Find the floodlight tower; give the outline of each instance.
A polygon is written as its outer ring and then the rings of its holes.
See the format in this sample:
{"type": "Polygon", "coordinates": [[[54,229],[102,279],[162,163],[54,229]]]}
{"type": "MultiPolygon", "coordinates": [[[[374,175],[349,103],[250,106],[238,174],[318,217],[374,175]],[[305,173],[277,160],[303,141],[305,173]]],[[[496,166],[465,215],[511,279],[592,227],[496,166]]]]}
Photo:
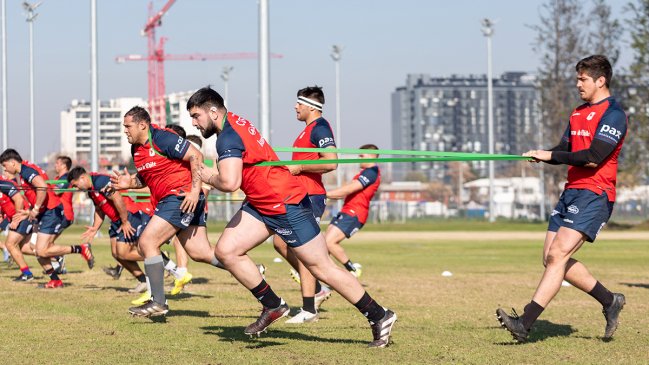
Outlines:
{"type": "MultiPolygon", "coordinates": [[[[330,55],[335,64],[335,89],[336,111],[336,144],[338,148],[342,148],[341,137],[341,119],[340,92],[340,63],[343,47],[339,45],[333,45],[332,50],[330,55]]],[[[339,188],[342,184],[342,165],[336,173],[336,179],[337,185],[339,188]]],[[[337,204],[338,211],[340,211],[342,207],[342,201],[338,199],[337,204]]]]}
{"type": "MultiPolygon", "coordinates": [[[[488,66],[487,75],[488,97],[488,153],[493,155],[494,151],[493,111],[493,89],[492,66],[492,39],[494,22],[487,18],[482,20],[482,30],[483,34],[487,39],[487,56],[488,66]]],[[[494,195],[494,160],[488,161],[489,183],[489,222],[495,222],[494,195]]]]}
{"type": "Polygon", "coordinates": [[[28,22],[29,30],[29,73],[30,95],[30,160],[35,163],[35,154],[34,150],[35,146],[34,139],[34,73],[33,50],[33,23],[38,15],[35,11],[43,2],[34,3],[30,3],[27,1],[23,1],[23,7],[26,12],[26,21],[28,22]]]}
{"type": "Polygon", "coordinates": [[[8,114],[7,107],[8,103],[7,98],[7,48],[6,25],[6,0],[2,0],[1,4],[2,12],[2,149],[5,150],[8,146],[8,114]]]}

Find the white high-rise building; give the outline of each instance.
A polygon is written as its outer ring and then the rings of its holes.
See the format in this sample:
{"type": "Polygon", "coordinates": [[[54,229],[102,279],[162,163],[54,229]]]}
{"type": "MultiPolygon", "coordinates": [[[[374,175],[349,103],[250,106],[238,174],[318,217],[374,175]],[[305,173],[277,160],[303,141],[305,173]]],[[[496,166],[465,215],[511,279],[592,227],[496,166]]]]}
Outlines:
{"type": "MultiPolygon", "coordinates": [[[[135,105],[146,107],[145,101],[141,98],[121,98],[100,102],[99,141],[100,166],[125,163],[131,159],[130,147],[123,129],[123,115],[135,105]]],[[[89,101],[72,100],[67,110],[61,112],[61,152],[69,156],[82,164],[89,161],[91,145],[90,141],[91,135],[91,126],[90,118],[91,106],[89,101]]]]}
{"type": "MultiPolygon", "coordinates": [[[[192,126],[192,120],[186,108],[188,99],[194,94],[196,90],[191,91],[168,94],[166,98],[167,104],[167,124],[175,124],[179,125],[185,129],[187,135],[195,134],[201,136],[199,130],[192,126]]],[[[216,137],[214,136],[206,140],[203,140],[203,145],[202,152],[206,158],[215,158],[216,154],[216,137]]]]}

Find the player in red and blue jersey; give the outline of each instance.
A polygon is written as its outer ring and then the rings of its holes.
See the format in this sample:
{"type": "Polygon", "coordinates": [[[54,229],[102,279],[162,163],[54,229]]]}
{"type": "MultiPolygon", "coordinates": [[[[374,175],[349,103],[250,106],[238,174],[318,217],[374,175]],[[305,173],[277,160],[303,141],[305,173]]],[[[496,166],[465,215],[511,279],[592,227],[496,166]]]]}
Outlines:
{"type": "Polygon", "coordinates": [[[218,168],[208,168],[203,165],[200,174],[203,181],[224,192],[232,192],[241,189],[246,195],[246,201],[225,228],[215,247],[215,254],[233,276],[252,293],[263,306],[262,313],[256,321],[245,328],[244,333],[250,335],[258,335],[274,322],[289,314],[289,307],[264,280],[246,252],[263,243],[271,234],[278,234],[315,277],[327,283],[366,316],[371,325],[374,339],[369,347],[384,347],[388,345],[396,315],[373,300],[357,280],[350,273],[334,264],[329,258],[325,240],[316,221],[304,185],[284,166],[261,166],[257,163],[279,160],[277,155],[255,127],[247,120],[226,110],[222,97],[215,91],[208,87],[199,90],[190,97],[186,106],[194,124],[206,139],[217,133],[218,168]]]}
{"type": "MultiPolygon", "coordinates": [[[[69,191],[63,191],[55,190],[55,192],[59,197],[63,206],[64,214],[61,230],[63,230],[71,225],[74,221],[74,213],[72,201],[73,196],[73,192],[69,191]]],[[[67,156],[61,155],[55,159],[54,168],[57,175],[53,180],[60,180],[67,181],[67,175],[71,168],[72,162],[71,158],[67,156]]],[[[66,273],[65,262],[65,256],[57,256],[52,260],[52,264],[57,274],[66,273]]],[[[55,185],[57,189],[66,189],[69,187],[66,181],[61,183],[56,183],[55,185]]]]}
{"type": "MultiPolygon", "coordinates": [[[[361,265],[352,262],[340,244],[345,238],[349,238],[364,226],[367,220],[369,213],[370,202],[374,196],[380,184],[380,171],[378,165],[373,162],[365,162],[360,164],[361,170],[350,182],[327,193],[327,198],[336,199],[345,199],[342,209],[332,220],[325,233],[325,237],[330,254],[336,258],[342,265],[356,277],[361,277],[361,265]]],[[[367,144],[360,147],[360,149],[371,150],[378,150],[377,145],[367,144]]],[[[360,154],[359,158],[377,158],[379,154],[369,153],[360,154]]]]}
{"type": "Polygon", "coordinates": [[[547,163],[568,165],[568,176],[564,191],[551,215],[543,251],[544,274],[530,303],[526,305],[522,316],[511,316],[499,308],[496,313],[501,325],[507,329],[519,343],[525,341],[534,322],[558,292],[564,280],[595,298],[602,305],[606,323],[604,339],[610,339],[617,328],[619,315],[625,303],[624,294],[611,292],[592,276],[584,264],[572,257],[586,241],[593,242],[610,217],[615,199],[618,159],[627,131],[627,117],[619,103],[612,97],[609,90],[612,74],[612,68],[607,58],[599,54],[581,59],[576,65],[577,87],[581,98],[586,102],[573,111],[566,131],[558,145],[550,150],[532,150],[522,155],[547,163]]]}
{"type": "MultiPolygon", "coordinates": [[[[306,124],[304,129],[295,140],[293,147],[304,148],[317,148],[332,149],[336,147],[332,129],[328,121],[322,117],[322,109],[325,102],[324,94],[321,87],[315,86],[301,89],[297,92],[297,100],[295,107],[297,120],[306,124]]],[[[272,239],[276,250],[294,267],[291,271],[293,277],[300,282],[303,299],[303,304],[300,312],[285,322],[296,324],[318,321],[318,309],[322,302],[330,297],[331,291],[328,287],[322,286],[296,257],[292,251],[288,250],[288,245],[276,234],[272,239]]],[[[316,221],[319,223],[326,207],[326,192],[322,180],[322,174],[335,170],[337,166],[334,162],[333,163],[319,164],[287,165],[289,170],[302,184],[306,189],[316,221]]],[[[333,160],[337,158],[337,153],[323,151],[321,152],[293,152],[291,160],[333,160]]]]}
{"type": "Polygon", "coordinates": [[[29,205],[27,201],[19,191],[18,186],[12,181],[0,177],[0,193],[2,197],[1,205],[4,221],[9,228],[5,244],[13,259],[21,270],[21,274],[13,281],[23,282],[32,281],[34,277],[25,260],[23,254],[23,248],[25,248],[27,254],[32,254],[28,243],[31,236],[33,227],[32,223],[28,220],[26,215],[16,213],[29,209],[29,205]]]}
{"type": "Polygon", "coordinates": [[[169,311],[164,291],[164,263],[159,247],[176,235],[188,254],[193,260],[208,263],[217,267],[222,267],[216,258],[207,238],[204,206],[206,202],[202,192],[199,170],[203,157],[201,153],[184,138],[171,131],[161,129],[151,123],[151,117],[145,109],[137,106],[132,108],[125,114],[123,124],[128,141],[132,145],[131,150],[137,173],[132,175],[125,170],[122,175],[115,173],[111,180],[114,189],[137,189],[148,186],[151,192],[151,201],[155,208],[155,213],[140,236],[138,244],[145,259],[145,272],[150,282],[152,297],[150,301],[140,306],[129,308],[131,315],[146,317],[164,315],[169,311]]]}
{"type": "Polygon", "coordinates": [[[60,246],[53,243],[62,230],[62,220],[64,216],[63,207],[59,198],[54,191],[54,187],[46,183],[48,177],[41,168],[27,161],[23,161],[18,152],[12,149],[7,149],[0,156],[0,162],[6,171],[17,176],[21,184],[31,208],[26,214],[28,219],[38,225],[38,229],[35,247],[35,252],[39,262],[51,280],[43,288],[59,288],[64,286],[51,264],[51,258],[77,252],[87,261],[89,268],[93,268],[94,260],[90,245],[86,244],[80,245],[60,246]]]}

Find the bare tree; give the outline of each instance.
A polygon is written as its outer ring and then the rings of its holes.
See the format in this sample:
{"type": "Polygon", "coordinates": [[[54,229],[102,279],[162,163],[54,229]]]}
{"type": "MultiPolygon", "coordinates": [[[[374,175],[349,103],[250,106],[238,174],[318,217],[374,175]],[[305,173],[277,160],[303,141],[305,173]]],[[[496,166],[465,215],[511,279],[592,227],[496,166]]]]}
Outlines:
{"type": "Polygon", "coordinates": [[[619,58],[621,47],[621,39],[623,34],[623,30],[620,22],[612,17],[611,6],[606,3],[606,0],[593,0],[593,7],[590,12],[588,18],[588,23],[590,27],[587,44],[591,53],[605,55],[614,67],[619,58]]]}

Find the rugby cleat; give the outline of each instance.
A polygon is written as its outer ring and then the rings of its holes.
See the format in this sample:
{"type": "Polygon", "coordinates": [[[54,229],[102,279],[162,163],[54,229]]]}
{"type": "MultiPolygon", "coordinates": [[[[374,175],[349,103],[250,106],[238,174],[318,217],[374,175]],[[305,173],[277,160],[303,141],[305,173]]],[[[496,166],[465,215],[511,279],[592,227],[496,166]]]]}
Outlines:
{"type": "Polygon", "coordinates": [[[118,280],[120,277],[124,267],[118,264],[114,267],[104,267],[103,269],[104,273],[105,273],[113,278],[113,279],[118,280]]]}
{"type": "Polygon", "coordinates": [[[34,278],[33,274],[27,274],[21,273],[19,276],[12,280],[15,282],[28,282],[33,280],[34,278]]]}
{"type": "Polygon", "coordinates": [[[132,316],[139,317],[146,317],[146,318],[159,316],[163,316],[167,314],[169,310],[168,304],[159,304],[152,299],[144,304],[136,307],[129,308],[129,312],[132,316]]]}
{"type": "Polygon", "coordinates": [[[331,297],[332,292],[330,288],[323,284],[320,292],[316,293],[314,299],[315,309],[318,310],[324,301],[325,301],[331,297]]]}
{"type": "Polygon", "coordinates": [[[502,308],[498,308],[496,312],[496,316],[501,326],[509,331],[515,340],[519,343],[526,342],[529,332],[525,327],[521,318],[517,315],[516,311],[512,307],[512,314],[508,315],[502,308]]]}
{"type": "Polygon", "coordinates": [[[286,321],[285,323],[290,324],[300,324],[304,323],[317,322],[319,318],[319,314],[317,313],[313,313],[300,309],[300,312],[291,318],[286,321]]]}
{"type": "Polygon", "coordinates": [[[42,288],[47,289],[52,289],[65,287],[62,281],[60,280],[50,280],[49,282],[45,284],[42,288]]]}
{"type": "Polygon", "coordinates": [[[145,291],[141,296],[136,299],[131,301],[131,304],[138,306],[142,305],[148,302],[152,299],[151,293],[149,291],[145,291]]]}
{"type": "Polygon", "coordinates": [[[293,280],[298,284],[301,285],[301,281],[299,273],[294,269],[292,267],[290,270],[290,275],[293,280]]]}
{"type": "Polygon", "coordinates": [[[175,295],[179,294],[188,283],[190,283],[193,277],[191,273],[186,273],[183,277],[179,279],[175,279],[174,284],[174,286],[170,292],[170,295],[175,295]]]}
{"type": "Polygon", "coordinates": [[[391,336],[391,332],[393,327],[397,320],[397,317],[395,313],[388,309],[384,308],[385,309],[385,313],[384,317],[380,320],[376,322],[369,322],[370,324],[373,336],[373,341],[368,344],[368,348],[383,348],[389,345],[391,336]]]}
{"type": "Polygon", "coordinates": [[[605,333],[603,338],[606,340],[611,339],[615,332],[618,326],[619,322],[619,315],[625,304],[625,296],[620,293],[613,293],[614,298],[612,303],[609,307],[602,310],[605,317],[606,321],[605,333]]]}
{"type": "Polygon", "coordinates": [[[282,300],[282,301],[279,307],[272,309],[264,306],[261,314],[259,318],[253,323],[247,326],[244,331],[245,334],[251,336],[256,335],[259,337],[261,333],[266,331],[271,324],[288,315],[290,310],[288,305],[282,300]]]}
{"type": "Polygon", "coordinates": [[[89,269],[92,269],[94,266],[94,257],[92,251],[91,244],[89,243],[85,243],[81,245],[81,254],[82,256],[87,262],[89,269]]]}
{"type": "Polygon", "coordinates": [[[128,293],[143,293],[147,291],[148,287],[146,283],[147,282],[137,282],[139,283],[135,287],[128,290],[128,293]]]}

